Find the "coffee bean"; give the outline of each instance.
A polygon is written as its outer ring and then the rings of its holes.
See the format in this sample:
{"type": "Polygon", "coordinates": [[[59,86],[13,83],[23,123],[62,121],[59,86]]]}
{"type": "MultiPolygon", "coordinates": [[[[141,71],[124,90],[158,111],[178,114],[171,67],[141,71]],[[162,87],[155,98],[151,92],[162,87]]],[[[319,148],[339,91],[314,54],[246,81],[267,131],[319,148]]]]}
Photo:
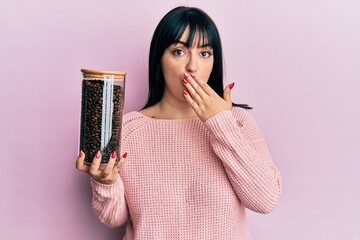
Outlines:
{"type": "Polygon", "coordinates": [[[117,151],[117,160],[119,160],[120,154],[120,145],[121,135],[122,117],[124,101],[124,87],[116,84],[117,81],[101,80],[90,80],[84,79],[82,83],[81,115],[80,138],[80,150],[83,150],[86,156],[85,163],[91,163],[98,150],[102,155],[102,159],[101,163],[106,163],[108,162],[113,151],[117,151]]]}

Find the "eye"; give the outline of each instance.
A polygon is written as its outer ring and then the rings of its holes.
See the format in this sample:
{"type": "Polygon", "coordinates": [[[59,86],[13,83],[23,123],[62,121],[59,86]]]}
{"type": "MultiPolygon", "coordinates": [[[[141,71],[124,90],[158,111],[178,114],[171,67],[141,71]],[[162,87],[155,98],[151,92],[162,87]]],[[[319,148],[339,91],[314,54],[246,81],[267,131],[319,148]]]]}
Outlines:
{"type": "Polygon", "coordinates": [[[213,55],[212,51],[202,51],[201,54],[202,57],[207,58],[211,57],[213,55]]]}
{"type": "Polygon", "coordinates": [[[176,56],[179,56],[185,54],[185,52],[181,49],[176,49],[172,51],[172,54],[176,56]]]}

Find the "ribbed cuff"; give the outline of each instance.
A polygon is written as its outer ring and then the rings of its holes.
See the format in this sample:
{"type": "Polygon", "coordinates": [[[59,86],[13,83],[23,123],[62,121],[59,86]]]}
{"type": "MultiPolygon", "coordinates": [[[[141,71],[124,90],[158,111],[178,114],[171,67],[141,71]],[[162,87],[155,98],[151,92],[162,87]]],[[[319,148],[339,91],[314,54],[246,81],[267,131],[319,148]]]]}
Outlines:
{"type": "Polygon", "coordinates": [[[103,184],[99,182],[92,178],[90,179],[90,183],[92,187],[93,191],[94,191],[101,194],[102,195],[111,195],[115,192],[118,192],[120,188],[121,190],[122,188],[122,182],[119,176],[117,180],[115,183],[111,184],[103,184]]]}

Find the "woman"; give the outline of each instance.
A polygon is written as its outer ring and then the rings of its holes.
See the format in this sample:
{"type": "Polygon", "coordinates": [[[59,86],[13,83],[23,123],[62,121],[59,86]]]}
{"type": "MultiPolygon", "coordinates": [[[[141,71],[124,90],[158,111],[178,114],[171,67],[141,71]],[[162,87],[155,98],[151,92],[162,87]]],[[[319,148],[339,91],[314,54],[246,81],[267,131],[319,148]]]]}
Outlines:
{"type": "Polygon", "coordinates": [[[93,210],[102,222],[111,227],[116,227],[126,223],[126,239],[251,239],[245,209],[267,214],[275,208],[281,191],[281,178],[278,170],[272,161],[263,136],[247,109],[247,105],[236,105],[231,102],[230,92],[235,83],[229,84],[223,91],[223,75],[221,41],[218,31],[214,23],[208,15],[198,8],[178,7],[167,13],[157,26],[150,46],[149,69],[149,99],[143,110],[124,115],[122,134],[122,147],[126,152],[117,163],[114,154],[104,169],[99,167],[101,156],[100,151],[89,166],[84,164],[85,153],[81,152],[77,160],[77,168],[89,174],[93,191],[93,210]]]}

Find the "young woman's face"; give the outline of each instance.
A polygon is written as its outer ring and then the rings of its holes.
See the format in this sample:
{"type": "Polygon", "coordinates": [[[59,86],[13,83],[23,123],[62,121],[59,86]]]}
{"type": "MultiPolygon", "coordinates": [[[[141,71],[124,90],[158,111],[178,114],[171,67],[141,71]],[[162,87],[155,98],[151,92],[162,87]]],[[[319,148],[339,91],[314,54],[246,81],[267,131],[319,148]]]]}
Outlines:
{"type": "Polygon", "coordinates": [[[214,59],[213,54],[213,49],[205,43],[198,44],[201,39],[198,33],[197,35],[196,33],[192,46],[186,47],[186,43],[189,33],[189,28],[186,29],[179,42],[171,45],[165,50],[161,60],[161,65],[165,81],[165,92],[180,97],[184,100],[183,93],[184,88],[182,81],[185,72],[195,74],[200,79],[207,82],[212,71],[214,59]]]}

